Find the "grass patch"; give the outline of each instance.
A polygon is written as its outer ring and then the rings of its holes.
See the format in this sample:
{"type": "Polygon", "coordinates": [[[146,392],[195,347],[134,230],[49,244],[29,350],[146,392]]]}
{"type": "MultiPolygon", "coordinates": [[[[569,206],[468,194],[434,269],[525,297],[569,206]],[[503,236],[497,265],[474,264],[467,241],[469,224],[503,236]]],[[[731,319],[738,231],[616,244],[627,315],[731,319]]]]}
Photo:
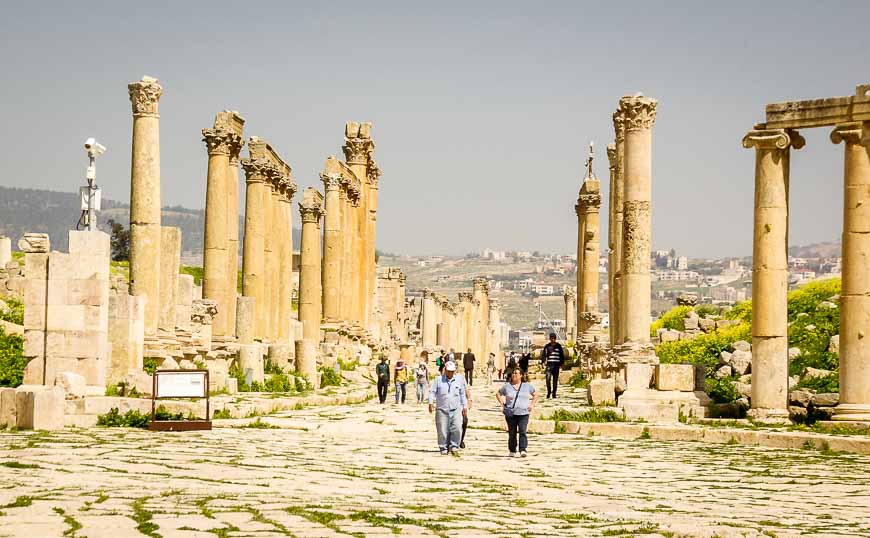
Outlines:
{"type": "Polygon", "coordinates": [[[213,415],[213,419],[228,419],[232,418],[229,409],[225,408],[220,410],[215,410],[213,415]]]}
{"type": "Polygon", "coordinates": [[[133,511],[132,519],[137,523],[136,529],[141,533],[152,538],[162,538],[162,536],[156,532],[159,528],[159,526],[151,521],[153,517],[153,513],[143,507],[149,498],[148,496],[135,500],[132,505],[133,511]]]}
{"type": "Polygon", "coordinates": [[[345,517],[340,514],[320,509],[317,507],[312,508],[308,507],[298,507],[294,506],[284,509],[289,514],[301,517],[311,522],[319,524],[336,531],[340,531],[334,522],[345,517]]]}
{"type": "Polygon", "coordinates": [[[549,418],[550,420],[563,421],[590,422],[602,423],[605,422],[626,422],[625,418],[614,411],[610,409],[595,408],[580,412],[577,412],[564,409],[556,409],[549,418]]]}
{"type": "Polygon", "coordinates": [[[264,422],[258,417],[257,419],[244,425],[240,426],[240,428],[265,429],[280,429],[280,427],[264,422]]]}
{"type": "Polygon", "coordinates": [[[17,469],[38,469],[43,468],[38,465],[34,464],[25,464],[15,461],[4,461],[0,462],[0,466],[8,468],[17,469]]]}
{"type": "Polygon", "coordinates": [[[17,497],[14,501],[5,505],[0,508],[12,508],[27,507],[32,505],[34,498],[26,495],[17,497]]]}
{"type": "Polygon", "coordinates": [[[399,534],[401,531],[399,525],[410,525],[425,528],[437,533],[446,530],[445,526],[441,524],[409,517],[399,514],[387,516],[375,510],[353,512],[349,517],[352,521],[365,521],[372,525],[391,529],[393,533],[399,534]]]}
{"type": "Polygon", "coordinates": [[[53,511],[63,517],[64,521],[68,528],[63,532],[63,536],[75,537],[77,532],[83,527],[76,519],[71,516],[67,515],[65,511],[61,508],[57,507],[53,507],[53,511]]]}

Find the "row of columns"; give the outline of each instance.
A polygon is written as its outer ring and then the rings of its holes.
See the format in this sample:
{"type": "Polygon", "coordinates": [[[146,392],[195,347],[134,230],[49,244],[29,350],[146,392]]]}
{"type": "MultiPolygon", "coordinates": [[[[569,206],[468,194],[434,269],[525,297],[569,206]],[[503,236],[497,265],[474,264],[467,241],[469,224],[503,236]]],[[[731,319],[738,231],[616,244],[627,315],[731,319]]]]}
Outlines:
{"type": "Polygon", "coordinates": [[[447,298],[428,289],[423,289],[421,325],[422,339],[422,347],[430,349],[437,348],[445,350],[451,349],[462,352],[470,349],[480,361],[485,361],[490,353],[495,353],[497,364],[501,359],[500,305],[496,300],[489,298],[489,284],[484,278],[474,278],[473,292],[459,292],[459,303],[451,303],[447,298]]]}
{"type": "MultiPolygon", "coordinates": [[[[756,150],[752,293],[753,301],[752,331],[753,347],[753,372],[750,416],[760,419],[788,419],[788,319],[787,302],[788,280],[788,199],[791,149],[801,149],[806,141],[794,129],[768,129],[760,124],[743,138],[743,147],[756,150]]],[[[865,122],[836,126],[830,137],[834,144],[844,143],[844,198],[842,252],[842,291],[840,297],[840,399],[833,420],[870,421],[870,349],[866,337],[870,329],[870,272],[867,267],[870,256],[870,216],[867,196],[870,192],[870,126],[865,122]]]]}

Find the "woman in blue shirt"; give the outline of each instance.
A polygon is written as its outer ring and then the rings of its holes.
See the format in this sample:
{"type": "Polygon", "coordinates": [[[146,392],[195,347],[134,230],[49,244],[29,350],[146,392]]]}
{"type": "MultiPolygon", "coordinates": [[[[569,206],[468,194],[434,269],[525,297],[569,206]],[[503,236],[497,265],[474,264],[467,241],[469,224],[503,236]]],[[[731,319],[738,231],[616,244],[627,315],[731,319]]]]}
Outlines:
{"type": "Polygon", "coordinates": [[[508,427],[508,447],[512,457],[527,457],[527,431],[530,415],[538,400],[538,395],[531,384],[523,381],[522,373],[519,368],[514,368],[509,381],[503,385],[496,395],[497,399],[502,407],[508,427]]]}

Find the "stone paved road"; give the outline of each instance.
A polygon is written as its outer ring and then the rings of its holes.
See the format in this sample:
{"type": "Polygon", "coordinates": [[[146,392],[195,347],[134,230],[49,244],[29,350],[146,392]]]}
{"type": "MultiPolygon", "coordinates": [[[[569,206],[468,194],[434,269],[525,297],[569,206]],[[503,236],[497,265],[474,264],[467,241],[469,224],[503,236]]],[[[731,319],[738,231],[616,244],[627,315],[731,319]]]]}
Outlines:
{"type": "MultiPolygon", "coordinates": [[[[54,433],[1,433],[0,443],[0,536],[48,537],[53,536],[123,537],[144,535],[169,537],[226,536],[489,536],[870,536],[870,457],[692,443],[625,441],[557,434],[532,436],[529,459],[506,458],[506,433],[492,429],[499,417],[489,394],[478,387],[467,449],[460,458],[438,456],[431,419],[423,407],[369,404],[295,411],[263,419],[281,429],[223,428],[201,433],[157,433],[125,429],[70,430],[54,433]]],[[[228,423],[249,424],[250,419],[228,423]]]]}

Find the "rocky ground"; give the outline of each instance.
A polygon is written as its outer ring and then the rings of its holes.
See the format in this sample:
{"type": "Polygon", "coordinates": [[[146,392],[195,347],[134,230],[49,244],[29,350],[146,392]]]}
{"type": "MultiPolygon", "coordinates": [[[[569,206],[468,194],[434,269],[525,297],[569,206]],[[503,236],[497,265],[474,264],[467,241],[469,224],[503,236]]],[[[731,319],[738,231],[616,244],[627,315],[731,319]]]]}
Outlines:
{"type": "MultiPolygon", "coordinates": [[[[374,403],[288,411],[262,419],[221,420],[214,431],[194,433],[157,433],[126,429],[72,429],[51,433],[30,432],[0,433],[0,536],[46,537],[51,536],[186,536],[451,536],[870,536],[870,457],[698,443],[607,439],[574,435],[531,435],[528,459],[507,458],[506,434],[498,430],[498,411],[489,388],[477,387],[466,449],[460,457],[439,456],[431,418],[423,406],[374,403]]],[[[558,406],[571,405],[577,396],[565,394],[558,406]]]]}

